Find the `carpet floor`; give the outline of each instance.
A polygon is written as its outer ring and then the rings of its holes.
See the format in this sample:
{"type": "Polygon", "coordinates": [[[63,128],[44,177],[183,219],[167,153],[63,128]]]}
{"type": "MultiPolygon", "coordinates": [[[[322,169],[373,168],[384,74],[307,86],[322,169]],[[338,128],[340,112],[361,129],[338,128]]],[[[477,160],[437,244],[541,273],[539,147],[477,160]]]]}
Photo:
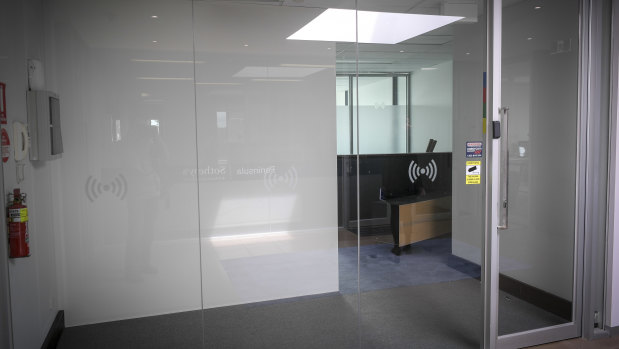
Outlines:
{"type": "MultiPolygon", "coordinates": [[[[479,348],[482,327],[481,292],[479,280],[469,279],[364,292],[360,294],[344,294],[336,293],[319,296],[233,306],[204,310],[66,328],[59,341],[58,349],[87,348],[270,348],[417,348],[479,348]]],[[[501,295],[500,300],[501,312],[499,324],[499,333],[509,333],[556,324],[560,320],[555,316],[512,297],[501,295]]]]}
{"type": "Polygon", "coordinates": [[[346,294],[353,294],[358,292],[358,288],[362,292],[451,281],[480,277],[480,267],[463,259],[451,255],[451,238],[439,238],[417,242],[408,249],[403,250],[399,257],[390,252],[393,245],[387,244],[378,244],[355,247],[339,248],[339,280],[340,292],[346,294]],[[357,273],[357,258],[359,258],[359,277],[357,273]]]}
{"type": "MultiPolygon", "coordinates": [[[[482,331],[482,305],[478,266],[450,254],[450,238],[438,238],[415,243],[400,256],[392,255],[390,244],[373,244],[359,247],[339,248],[340,292],[320,295],[224,307],[65,328],[58,344],[58,349],[97,348],[131,349],[150,348],[270,348],[430,348],[434,349],[479,348],[482,331]]],[[[499,334],[507,334],[564,323],[563,319],[500,291],[499,334]]]]}

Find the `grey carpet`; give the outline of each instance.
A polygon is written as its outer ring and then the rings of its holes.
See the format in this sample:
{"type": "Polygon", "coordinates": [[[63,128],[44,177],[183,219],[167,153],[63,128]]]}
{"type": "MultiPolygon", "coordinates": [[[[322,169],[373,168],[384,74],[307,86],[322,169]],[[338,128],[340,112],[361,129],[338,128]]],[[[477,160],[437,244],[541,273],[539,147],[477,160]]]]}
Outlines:
{"type": "MultiPolygon", "coordinates": [[[[440,349],[461,348],[479,348],[482,315],[481,306],[480,283],[474,279],[461,280],[365,292],[358,295],[331,294],[320,296],[234,306],[190,312],[66,328],[57,346],[61,349],[86,348],[259,348],[426,348],[440,349]]],[[[545,326],[553,325],[562,321],[555,316],[512,297],[508,300],[505,295],[501,293],[499,333],[510,333],[545,326]]]]}

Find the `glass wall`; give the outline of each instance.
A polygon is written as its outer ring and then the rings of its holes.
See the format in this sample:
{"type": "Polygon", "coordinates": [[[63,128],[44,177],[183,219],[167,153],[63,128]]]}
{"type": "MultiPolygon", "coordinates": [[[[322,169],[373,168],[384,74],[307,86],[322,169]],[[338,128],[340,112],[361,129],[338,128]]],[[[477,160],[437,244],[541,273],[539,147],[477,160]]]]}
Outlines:
{"type": "Polygon", "coordinates": [[[135,334],[131,337],[111,336],[106,343],[112,348],[156,341],[164,347],[202,346],[200,310],[202,306],[199,239],[198,179],[195,121],[194,65],[192,15],[192,3],[162,0],[124,2],[55,0],[48,3],[47,36],[49,50],[45,60],[46,88],[59,94],[64,152],[61,159],[37,165],[53,167],[60,194],[47,208],[57,215],[58,250],[60,301],[68,327],[122,320],[123,327],[135,334]],[[182,335],[174,336],[161,330],[169,320],[154,315],[177,314],[173,323],[182,335]]]}
{"type": "MultiPolygon", "coordinates": [[[[360,43],[344,38],[298,40],[290,37],[323,13],[332,13],[323,1],[136,1],[118,2],[54,0],[50,6],[50,88],[61,95],[65,153],[59,163],[62,194],[61,285],[67,325],[77,333],[87,324],[91,342],[104,337],[106,326],[142,329],[137,337],[123,330],[106,344],[115,347],[209,347],[255,348],[290,347],[356,348],[363,347],[479,347],[481,328],[480,260],[483,213],[481,186],[464,186],[465,141],[482,140],[485,10],[482,3],[449,10],[437,4],[370,2],[358,10],[403,15],[457,16],[454,22],[393,43],[360,43]],[[420,239],[407,236],[418,229],[426,234],[420,239]],[[432,153],[427,145],[436,140],[432,153]]],[[[337,32],[362,33],[368,27],[354,21],[340,21],[337,32]]],[[[337,8],[355,16],[355,1],[342,1],[337,8]]]]}
{"type": "MultiPolygon", "coordinates": [[[[450,22],[424,29],[423,33],[395,43],[386,41],[360,42],[358,49],[359,72],[386,70],[396,73],[406,73],[408,79],[406,99],[397,97],[409,114],[401,140],[408,147],[384,154],[366,154],[361,146],[357,155],[360,217],[357,230],[360,237],[374,242],[359,246],[359,264],[361,336],[364,347],[421,348],[479,348],[481,344],[482,322],[482,299],[479,264],[481,260],[484,212],[482,184],[466,185],[467,161],[485,162],[485,153],[474,159],[467,158],[466,142],[483,141],[483,75],[485,64],[485,11],[483,2],[470,3],[452,12],[447,3],[434,9],[419,5],[394,9],[381,2],[359,4],[359,33],[372,26],[381,27],[381,21],[363,22],[363,11],[391,12],[386,26],[406,31],[409,23],[419,23],[424,18],[432,18],[435,23],[451,14],[450,22]],[[461,247],[468,237],[472,240],[465,254],[461,247]]],[[[398,139],[370,123],[376,113],[377,94],[361,94],[363,82],[359,76],[359,144],[371,144],[377,138],[398,139]]],[[[394,92],[383,85],[382,91],[394,92]]]]}

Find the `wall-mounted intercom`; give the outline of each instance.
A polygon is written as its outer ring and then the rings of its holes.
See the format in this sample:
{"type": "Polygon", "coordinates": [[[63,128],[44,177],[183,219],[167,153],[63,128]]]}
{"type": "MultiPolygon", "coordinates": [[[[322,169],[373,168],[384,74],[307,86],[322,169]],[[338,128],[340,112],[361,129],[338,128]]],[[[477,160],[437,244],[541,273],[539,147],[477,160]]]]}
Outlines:
{"type": "Polygon", "coordinates": [[[30,160],[52,160],[60,157],[63,152],[63,147],[60,120],[60,109],[59,98],[57,94],[47,91],[27,91],[28,115],[28,126],[30,138],[30,160]]]}

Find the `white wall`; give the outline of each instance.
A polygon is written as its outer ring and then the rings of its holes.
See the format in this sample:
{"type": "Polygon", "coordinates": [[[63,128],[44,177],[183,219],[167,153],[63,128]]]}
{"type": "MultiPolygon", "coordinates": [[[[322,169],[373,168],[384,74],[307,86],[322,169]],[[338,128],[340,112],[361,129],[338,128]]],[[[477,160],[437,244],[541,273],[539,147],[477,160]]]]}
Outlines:
{"type": "MultiPolygon", "coordinates": [[[[56,221],[54,206],[55,197],[52,188],[52,180],[54,176],[54,165],[47,163],[34,164],[27,160],[20,162],[24,167],[24,180],[18,184],[16,173],[17,167],[12,151],[13,143],[9,160],[4,165],[4,186],[7,193],[18,187],[26,193],[29,211],[30,257],[10,260],[9,266],[14,344],[16,348],[35,348],[41,346],[59,308],[59,304],[56,265],[56,231],[52,228],[56,221]]],[[[4,1],[0,17],[0,81],[6,83],[6,96],[8,124],[2,126],[7,132],[14,143],[12,123],[16,121],[26,123],[26,93],[28,86],[26,63],[28,57],[44,61],[43,10],[42,2],[34,0],[24,1],[4,1]]]]}

